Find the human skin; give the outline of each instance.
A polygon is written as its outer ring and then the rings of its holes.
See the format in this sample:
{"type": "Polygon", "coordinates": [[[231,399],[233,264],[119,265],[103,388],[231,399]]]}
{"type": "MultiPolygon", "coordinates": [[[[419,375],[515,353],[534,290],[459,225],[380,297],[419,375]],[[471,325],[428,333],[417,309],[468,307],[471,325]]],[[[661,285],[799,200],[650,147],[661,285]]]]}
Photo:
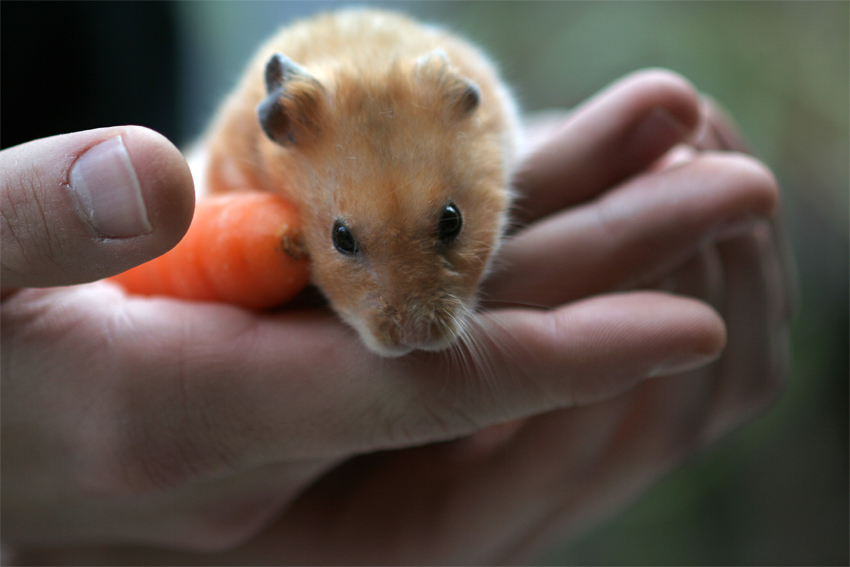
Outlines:
{"type": "Polygon", "coordinates": [[[106,282],[59,288],[35,287],[97,280],[161,253],[180,238],[191,215],[191,183],[180,154],[163,139],[141,128],[121,127],[44,140],[3,151],[2,452],[3,538],[22,563],[86,564],[495,563],[527,561],[553,543],[574,539],[627,505],[686,458],[763,412],[782,390],[792,291],[789,263],[776,218],[780,194],[767,167],[739,152],[743,146],[729,121],[682,78],[664,71],[645,71],[626,77],[575,110],[527,156],[517,178],[521,194],[513,230],[484,289],[485,309],[476,317],[477,340],[450,353],[417,353],[395,360],[376,358],[327,308],[311,306],[263,315],[228,306],[129,296],[106,282]],[[121,133],[139,180],[152,230],[137,236],[102,238],[83,225],[61,183],[76,151],[121,133]],[[26,210],[28,190],[40,205],[38,213],[26,210]]]}

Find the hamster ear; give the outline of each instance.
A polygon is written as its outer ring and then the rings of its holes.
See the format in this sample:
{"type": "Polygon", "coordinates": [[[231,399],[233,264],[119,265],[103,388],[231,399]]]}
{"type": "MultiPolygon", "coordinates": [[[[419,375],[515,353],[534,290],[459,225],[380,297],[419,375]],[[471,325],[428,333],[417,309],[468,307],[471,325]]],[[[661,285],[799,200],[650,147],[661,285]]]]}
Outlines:
{"type": "Polygon", "coordinates": [[[479,87],[471,80],[456,73],[451,67],[447,53],[441,48],[437,48],[417,59],[415,68],[417,73],[423,76],[429,76],[436,80],[439,88],[443,90],[452,109],[461,117],[471,114],[480,104],[481,93],[479,87]]]}
{"type": "Polygon", "coordinates": [[[273,141],[284,146],[292,145],[314,136],[319,130],[321,115],[325,99],[325,88],[306,69],[280,53],[276,53],[269,59],[265,69],[265,80],[267,95],[259,104],[257,109],[260,125],[267,136],[273,141]]]}
{"type": "Polygon", "coordinates": [[[470,114],[479,106],[481,98],[481,93],[479,88],[472,80],[458,77],[461,84],[453,93],[456,107],[464,116],[470,114]]]}
{"type": "Polygon", "coordinates": [[[422,70],[429,67],[444,68],[448,66],[449,60],[448,56],[444,49],[440,48],[437,48],[419,57],[416,61],[417,69],[422,70]]]}

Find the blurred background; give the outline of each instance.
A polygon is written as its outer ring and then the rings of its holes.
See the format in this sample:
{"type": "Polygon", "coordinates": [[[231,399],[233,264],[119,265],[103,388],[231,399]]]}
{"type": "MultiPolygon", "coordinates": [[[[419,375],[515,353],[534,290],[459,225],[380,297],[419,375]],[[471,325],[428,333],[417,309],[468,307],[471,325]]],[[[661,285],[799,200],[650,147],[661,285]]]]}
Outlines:
{"type": "MultiPolygon", "coordinates": [[[[849,64],[848,2],[472,2],[378,3],[449,27],[481,44],[498,62],[526,111],[572,107],[625,73],[648,66],[662,66],[681,73],[728,108],[759,156],[776,172],[785,194],[785,215],[798,263],[800,284],[799,311],[792,332],[792,373],[784,396],[770,412],[659,483],[624,514],[580,541],[568,542],[541,561],[552,564],[659,565],[848,565],[848,520],[848,253],[848,161],[849,64]]],[[[38,137],[103,126],[135,123],[157,129],[181,147],[196,138],[256,47],[278,27],[291,19],[344,5],[336,2],[126,2],[1,2],[0,7],[0,146],[5,148],[38,137]]]]}

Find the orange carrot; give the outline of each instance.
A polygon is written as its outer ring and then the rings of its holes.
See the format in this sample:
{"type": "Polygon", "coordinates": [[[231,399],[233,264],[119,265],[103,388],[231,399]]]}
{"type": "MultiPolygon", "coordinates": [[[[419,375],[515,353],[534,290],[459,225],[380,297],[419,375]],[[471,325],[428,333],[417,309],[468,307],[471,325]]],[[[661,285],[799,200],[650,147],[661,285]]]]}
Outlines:
{"type": "Polygon", "coordinates": [[[190,228],[182,240],[166,254],[109,279],[123,286],[128,292],[143,295],[163,295],[188,299],[226,302],[250,308],[263,309],[278,306],[288,301],[304,288],[309,280],[309,261],[301,246],[299,217],[295,208],[283,197],[263,192],[235,192],[208,197],[198,201],[190,228]]]}

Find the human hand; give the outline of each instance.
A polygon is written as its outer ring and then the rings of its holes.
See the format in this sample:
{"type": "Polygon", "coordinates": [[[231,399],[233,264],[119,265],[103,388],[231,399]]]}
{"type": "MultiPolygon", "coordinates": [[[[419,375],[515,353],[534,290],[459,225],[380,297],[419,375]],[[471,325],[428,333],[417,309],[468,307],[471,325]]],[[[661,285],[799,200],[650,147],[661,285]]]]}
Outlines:
{"type": "MultiPolygon", "coordinates": [[[[751,376],[722,359],[704,370],[646,381],[647,377],[702,365],[719,355],[725,338],[722,320],[703,302],[659,292],[600,294],[665,279],[675,289],[716,304],[768,285],[766,281],[749,282],[750,258],[718,257],[748,285],[733,286],[703,258],[731,219],[768,217],[778,197],[771,176],[755,162],[738,156],[706,155],[674,168],[640,175],[697,126],[698,99],[680,79],[652,72],[623,81],[575,113],[560,133],[526,163],[523,227],[503,248],[503,267],[488,284],[487,297],[510,307],[492,308],[478,317],[478,340],[465,357],[420,353],[398,360],[375,359],[332,315],[318,310],[259,316],[226,306],[129,297],[107,283],[60,289],[20,291],[3,301],[3,538],[30,548],[29,560],[50,562],[365,563],[508,561],[544,542],[554,528],[576,534],[630,500],[692,450],[761,383],[762,358],[740,351],[751,376]],[[158,551],[154,548],[214,551],[236,548],[216,555],[158,551]],[[657,107],[678,118],[679,127],[658,119],[657,107]],[[90,546],[45,553],[47,544],[90,546]],[[528,303],[552,306],[547,311],[517,307],[528,303]],[[146,547],[99,547],[124,543],[146,547]],[[655,123],[637,124],[652,113],[655,123]]],[[[761,406],[775,385],[752,395],[761,406]]],[[[765,319],[748,327],[774,325],[765,319]]]]}

